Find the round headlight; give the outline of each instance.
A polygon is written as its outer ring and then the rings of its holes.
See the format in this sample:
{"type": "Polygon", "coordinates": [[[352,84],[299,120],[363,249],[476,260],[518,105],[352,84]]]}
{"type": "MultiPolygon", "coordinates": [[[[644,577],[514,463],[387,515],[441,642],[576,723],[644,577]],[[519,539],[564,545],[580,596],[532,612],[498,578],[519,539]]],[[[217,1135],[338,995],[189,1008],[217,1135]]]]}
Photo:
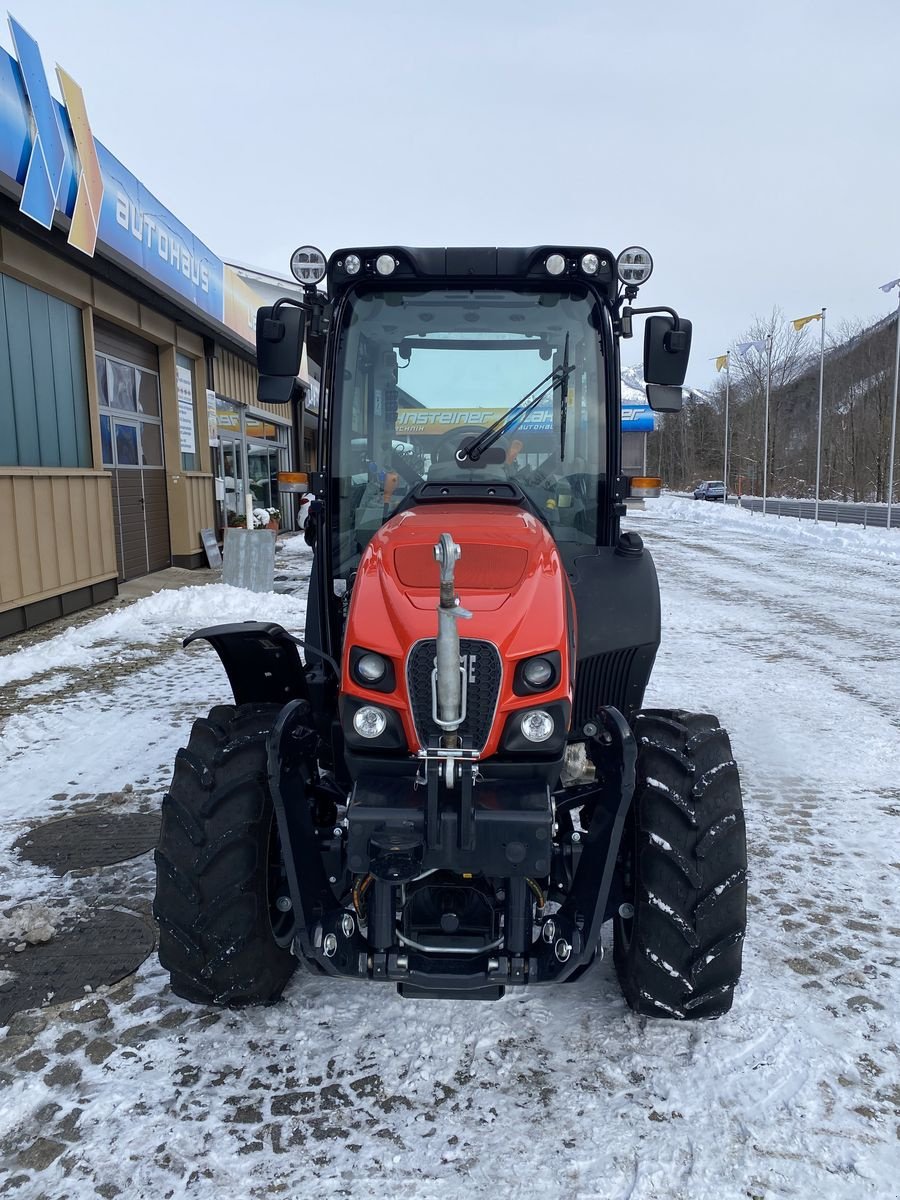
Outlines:
{"type": "Polygon", "coordinates": [[[354,275],[360,272],[361,266],[361,261],[358,255],[354,254],[348,254],[344,261],[344,269],[347,274],[354,275]]]}
{"type": "Polygon", "coordinates": [[[307,245],[299,248],[293,252],[290,262],[291,272],[300,283],[306,285],[315,285],[325,276],[327,268],[327,261],[323,252],[316,247],[307,245]]]}
{"type": "Polygon", "coordinates": [[[376,260],[376,270],[380,275],[385,276],[392,274],[397,264],[393,256],[386,254],[381,254],[376,260]]]}
{"type": "Polygon", "coordinates": [[[372,739],[379,737],[386,730],[387,718],[383,710],[375,706],[365,705],[357,710],[353,717],[353,726],[356,732],[362,737],[372,739]]]}
{"type": "Polygon", "coordinates": [[[617,271],[619,279],[624,283],[637,286],[649,279],[653,269],[653,261],[648,251],[642,247],[634,246],[628,248],[620,253],[617,259],[617,271]]]}
{"type": "Polygon", "coordinates": [[[356,664],[356,672],[362,681],[368,683],[377,683],[385,676],[387,665],[385,661],[381,656],[374,653],[366,653],[359,658],[356,664]]]}
{"type": "Polygon", "coordinates": [[[563,254],[555,253],[548,256],[545,265],[549,275],[557,276],[563,273],[566,267],[566,261],[563,254]]]}
{"type": "Polygon", "coordinates": [[[552,663],[545,658],[536,657],[526,662],[522,670],[524,680],[531,687],[536,688],[545,687],[550,681],[555,673],[552,663]]]}
{"type": "Polygon", "coordinates": [[[531,710],[522,718],[521,727],[522,734],[530,741],[537,743],[545,742],[554,733],[554,722],[550,714],[542,710],[531,710]]]}
{"type": "Polygon", "coordinates": [[[589,275],[593,275],[597,273],[599,268],[599,261],[598,256],[592,253],[588,253],[583,256],[581,262],[581,268],[584,273],[589,275]]]}

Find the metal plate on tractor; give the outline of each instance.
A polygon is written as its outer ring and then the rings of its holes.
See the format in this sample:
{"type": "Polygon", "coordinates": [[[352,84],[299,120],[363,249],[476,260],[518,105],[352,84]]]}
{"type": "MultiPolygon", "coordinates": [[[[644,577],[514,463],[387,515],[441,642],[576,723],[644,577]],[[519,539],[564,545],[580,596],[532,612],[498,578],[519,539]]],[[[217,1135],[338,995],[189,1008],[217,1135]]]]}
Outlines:
{"type": "Polygon", "coordinates": [[[45,1002],[56,1004],[80,998],[101,986],[114,984],[134,972],[154,949],[154,932],[149,922],[133,914],[111,909],[99,909],[70,929],[56,934],[49,942],[29,946],[18,952],[8,943],[0,947],[0,983],[0,1028],[8,1023],[12,1013],[41,1006],[45,1002]]]}
{"type": "Polygon", "coordinates": [[[133,858],[152,849],[157,843],[160,825],[160,813],[130,813],[112,814],[101,810],[40,824],[16,840],[14,847],[25,859],[37,865],[49,867],[60,875],[72,870],[106,866],[133,858]]]}

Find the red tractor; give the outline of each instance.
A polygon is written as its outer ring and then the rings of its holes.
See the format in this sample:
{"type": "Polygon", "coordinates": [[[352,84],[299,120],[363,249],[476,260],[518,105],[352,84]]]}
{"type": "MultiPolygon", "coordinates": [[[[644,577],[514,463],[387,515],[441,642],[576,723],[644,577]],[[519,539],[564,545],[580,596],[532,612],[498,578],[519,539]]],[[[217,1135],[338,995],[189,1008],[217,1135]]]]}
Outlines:
{"type": "Polygon", "coordinates": [[[651,407],[677,412],[690,349],[691,324],[669,309],[635,309],[632,303],[653,267],[646,250],[546,246],[529,249],[347,248],[326,258],[310,246],[293,256],[306,299],[284,299],[258,313],[259,400],[291,403],[306,338],[325,356],[319,462],[305,535],[315,553],[303,640],[276,625],[250,622],[199,631],[220,655],[235,698],[196,722],[163,805],[155,903],[161,958],[176,993],[196,1002],[231,1005],[274,1002],[300,960],[316,974],[395,984],[402,996],[496,1000],[507,990],[573,981],[601,958],[601,926],[611,919],[615,966],[628,1005],[649,1017],[717,1017],[729,1009],[740,972],[746,908],[746,851],[739,779],[727,735],[713,716],[641,707],[661,633],[656,570],[637,533],[620,531],[629,481],[622,475],[619,342],[645,312],[644,371],[651,407]]]}

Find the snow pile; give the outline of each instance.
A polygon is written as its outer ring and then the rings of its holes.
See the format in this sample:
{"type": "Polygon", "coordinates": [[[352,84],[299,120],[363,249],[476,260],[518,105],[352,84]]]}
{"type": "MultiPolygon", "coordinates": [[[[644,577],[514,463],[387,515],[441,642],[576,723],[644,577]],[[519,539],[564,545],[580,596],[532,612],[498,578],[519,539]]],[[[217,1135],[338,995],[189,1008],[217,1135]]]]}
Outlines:
{"type": "Polygon", "coordinates": [[[274,593],[257,593],[223,584],[201,586],[161,591],[82,626],[68,629],[55,637],[0,658],[0,685],[29,678],[48,670],[72,667],[86,667],[121,650],[128,652],[131,646],[164,643],[206,626],[244,621],[273,621],[290,628],[300,629],[305,615],[305,599],[274,593]]]}
{"type": "Polygon", "coordinates": [[[817,525],[812,520],[780,517],[772,513],[763,514],[738,506],[701,502],[665,494],[658,498],[645,500],[645,513],[662,517],[668,521],[677,521],[708,528],[713,525],[718,530],[771,535],[785,541],[797,542],[830,550],[851,550],[862,556],[900,561],[900,529],[875,529],[821,522],[817,525]]]}
{"type": "Polygon", "coordinates": [[[11,943],[23,943],[34,945],[49,942],[56,931],[51,912],[45,905],[35,904],[24,904],[15,909],[10,917],[0,917],[0,941],[7,941],[11,943]]]}
{"type": "Polygon", "coordinates": [[[311,548],[307,545],[304,537],[302,533],[298,533],[293,536],[285,538],[278,548],[278,555],[311,557],[313,552],[311,548]]]}

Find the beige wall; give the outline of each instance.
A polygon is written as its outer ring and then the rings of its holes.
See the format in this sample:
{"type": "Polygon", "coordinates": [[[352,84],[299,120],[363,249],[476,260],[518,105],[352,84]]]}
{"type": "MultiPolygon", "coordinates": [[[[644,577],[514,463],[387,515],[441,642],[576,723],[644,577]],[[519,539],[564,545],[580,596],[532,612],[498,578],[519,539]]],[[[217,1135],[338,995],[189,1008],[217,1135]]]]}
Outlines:
{"type": "Polygon", "coordinates": [[[224,349],[218,348],[214,367],[215,375],[215,390],[219,394],[259,410],[269,412],[282,423],[292,424],[293,404],[282,405],[265,404],[257,402],[257,385],[258,377],[256,367],[224,349]]]}
{"type": "Polygon", "coordinates": [[[0,611],[117,576],[111,497],[111,478],[107,472],[77,471],[73,469],[4,469],[0,475],[0,598],[0,611]]]}

